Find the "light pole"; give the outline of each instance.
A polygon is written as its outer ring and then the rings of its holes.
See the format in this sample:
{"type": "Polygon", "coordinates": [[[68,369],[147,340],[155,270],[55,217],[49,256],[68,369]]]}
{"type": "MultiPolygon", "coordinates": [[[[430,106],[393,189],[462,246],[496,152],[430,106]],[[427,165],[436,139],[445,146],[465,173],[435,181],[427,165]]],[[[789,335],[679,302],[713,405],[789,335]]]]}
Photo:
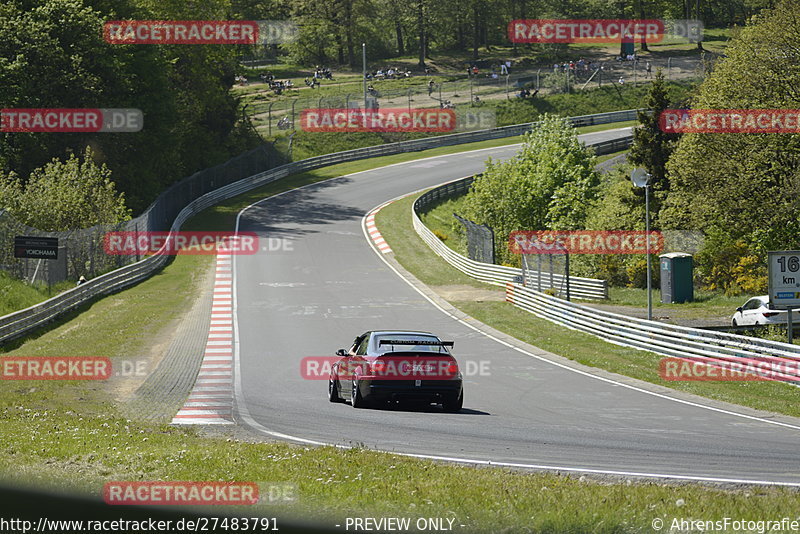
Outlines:
{"type": "Polygon", "coordinates": [[[631,174],[631,181],[635,187],[645,187],[645,203],[646,211],[645,215],[646,231],[646,249],[647,271],[647,291],[648,311],[647,316],[648,320],[652,320],[651,268],[650,247],[650,228],[649,205],[649,183],[651,176],[643,169],[635,168],[631,174]]]}
{"type": "Polygon", "coordinates": [[[362,43],[362,77],[363,87],[364,103],[364,107],[365,113],[367,106],[367,94],[366,61],[366,47],[365,43],[362,43]]]}

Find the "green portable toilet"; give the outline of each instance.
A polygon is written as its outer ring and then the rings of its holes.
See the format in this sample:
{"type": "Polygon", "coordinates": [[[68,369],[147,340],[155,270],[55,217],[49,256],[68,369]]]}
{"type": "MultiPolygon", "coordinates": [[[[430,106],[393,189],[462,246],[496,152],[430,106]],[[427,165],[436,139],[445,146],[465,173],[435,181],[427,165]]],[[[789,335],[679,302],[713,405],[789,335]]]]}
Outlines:
{"type": "Polygon", "coordinates": [[[661,293],[661,303],[680,303],[693,301],[693,256],[687,253],[674,252],[660,255],[661,293]]]}

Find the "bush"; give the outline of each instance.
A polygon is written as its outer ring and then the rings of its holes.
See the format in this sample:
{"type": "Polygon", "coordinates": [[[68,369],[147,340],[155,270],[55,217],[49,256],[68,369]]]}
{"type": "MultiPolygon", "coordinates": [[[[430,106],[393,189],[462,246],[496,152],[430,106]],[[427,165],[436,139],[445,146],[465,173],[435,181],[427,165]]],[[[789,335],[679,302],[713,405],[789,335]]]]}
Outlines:
{"type": "Polygon", "coordinates": [[[519,262],[508,249],[506,238],[512,231],[527,230],[558,230],[582,228],[588,207],[595,196],[599,178],[594,169],[595,159],[592,152],[579,142],[574,128],[557,117],[544,116],[540,127],[525,135],[523,147],[515,157],[505,162],[487,161],[486,171],[477,177],[466,197],[464,211],[466,218],[493,228],[496,236],[496,256],[499,262],[519,262]]]}

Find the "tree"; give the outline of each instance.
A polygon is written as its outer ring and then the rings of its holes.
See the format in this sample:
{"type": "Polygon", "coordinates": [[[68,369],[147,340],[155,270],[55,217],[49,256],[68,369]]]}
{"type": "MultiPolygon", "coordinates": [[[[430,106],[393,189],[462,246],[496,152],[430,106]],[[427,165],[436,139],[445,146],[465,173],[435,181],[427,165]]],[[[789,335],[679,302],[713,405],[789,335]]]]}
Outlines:
{"type": "Polygon", "coordinates": [[[633,131],[633,141],[628,160],[635,165],[644,167],[651,176],[651,184],[653,192],[664,192],[669,190],[669,183],[666,173],[666,164],[676,145],[679,135],[662,131],[659,124],[659,117],[664,110],[669,109],[671,105],[663,74],[659,68],[644,103],[645,111],[639,111],[637,115],[640,126],[633,131]]]}
{"type": "Polygon", "coordinates": [[[77,133],[68,134],[34,133],[0,135],[0,173],[14,172],[23,179],[54,158],[62,158],[91,144],[96,158],[113,170],[117,185],[137,212],[144,209],[166,186],[199,169],[212,166],[256,145],[256,139],[239,127],[238,101],[231,95],[237,51],[234,46],[138,45],[109,44],[103,40],[101,29],[105,21],[124,19],[155,20],[228,20],[230,7],[228,0],[210,0],[201,3],[178,0],[18,0],[0,3],[0,101],[4,108],[138,108],[144,113],[144,129],[137,133],[111,134],[77,133]]]}
{"type": "Polygon", "coordinates": [[[12,216],[24,224],[46,231],[61,231],[87,228],[100,224],[111,224],[130,219],[130,210],[126,207],[124,194],[117,192],[115,184],[111,179],[111,171],[103,164],[98,166],[94,161],[92,149],[87,146],[82,160],[71,154],[65,162],[55,159],[41,168],[35,170],[24,185],[14,173],[0,177],[0,205],[6,206],[12,216]]]}
{"type": "Polygon", "coordinates": [[[540,126],[525,135],[525,141],[519,153],[507,162],[487,161],[486,171],[477,178],[467,196],[465,204],[465,216],[473,221],[493,227],[498,240],[498,258],[510,258],[505,241],[510,232],[520,230],[566,230],[583,228],[589,205],[596,195],[598,177],[594,169],[594,153],[578,141],[576,131],[561,118],[544,115],[540,126]]]}
{"type": "MultiPolygon", "coordinates": [[[[682,135],[667,166],[671,189],[659,216],[663,228],[697,229],[718,237],[708,242],[696,266],[714,284],[714,260],[725,250],[737,250],[743,259],[756,254],[764,261],[767,250],[800,248],[800,221],[796,216],[800,203],[800,140],[796,134],[706,133],[682,135]]],[[[795,109],[800,107],[800,95],[797,91],[800,73],[796,67],[800,51],[800,16],[796,8],[797,0],[783,0],[775,9],[763,12],[732,41],[726,52],[728,57],[717,63],[714,70],[701,86],[691,106],[697,109],[795,109]]]]}

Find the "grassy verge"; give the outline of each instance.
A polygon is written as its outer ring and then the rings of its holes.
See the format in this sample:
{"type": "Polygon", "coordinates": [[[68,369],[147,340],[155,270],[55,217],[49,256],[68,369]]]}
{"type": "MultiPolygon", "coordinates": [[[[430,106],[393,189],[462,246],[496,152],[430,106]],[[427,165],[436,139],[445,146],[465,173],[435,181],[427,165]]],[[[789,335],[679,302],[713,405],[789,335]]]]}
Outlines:
{"type": "Polygon", "coordinates": [[[63,282],[49,287],[44,284],[30,284],[22,280],[15,279],[4,271],[0,271],[0,316],[2,316],[23,309],[27,308],[54,296],[61,292],[75,286],[73,282],[63,282]]]}
{"type": "MultiPolygon", "coordinates": [[[[658,376],[659,362],[662,357],[656,354],[610,344],[590,335],[570,330],[535,316],[505,302],[477,302],[451,301],[453,305],[479,320],[497,329],[550,352],[561,355],[583,364],[689,393],[753,408],[800,417],[800,388],[776,382],[666,382],[658,376]]],[[[395,253],[397,260],[408,270],[423,282],[434,287],[446,283],[481,284],[474,281],[433,254],[424,242],[414,232],[409,214],[415,195],[391,204],[380,211],[376,221],[382,234],[395,253]]]]}
{"type": "MultiPolygon", "coordinates": [[[[730,317],[735,311],[737,307],[742,305],[746,298],[741,296],[727,296],[721,293],[695,289],[694,294],[694,301],[680,304],[660,302],[660,289],[654,288],[653,293],[653,311],[680,311],[680,316],[684,318],[695,318],[700,319],[719,316],[730,317]]],[[[647,308],[647,294],[646,289],[609,287],[609,300],[605,302],[610,304],[640,308],[647,308]]]]}
{"type": "MultiPolygon", "coordinates": [[[[550,474],[532,474],[499,469],[459,467],[362,450],[342,451],[327,447],[308,448],[279,443],[250,443],[231,438],[208,438],[190,430],[120,417],[113,394],[100,383],[7,381],[0,390],[0,439],[5,453],[0,460],[0,473],[7,484],[40,486],[80,494],[98,496],[104,482],[111,480],[232,480],[297,484],[297,502],[286,506],[260,505],[245,512],[324,521],[329,525],[348,516],[451,517],[468,532],[512,531],[635,532],[648,528],[653,518],[696,517],[715,519],[727,516],[755,519],[800,515],[800,502],[792,491],[775,487],[734,491],[655,484],[612,484],[550,474]]],[[[9,354],[129,357],[146,351],[174,325],[174,320],[187,310],[208,266],[208,256],[180,256],[159,274],[128,290],[95,303],[43,333],[18,344],[9,354]]],[[[259,198],[296,186],[376,165],[375,161],[349,164],[339,171],[324,169],[292,177],[211,208],[188,223],[186,229],[230,229],[237,210],[259,198]]],[[[215,515],[241,511],[215,508],[215,515]]],[[[397,250],[402,252],[404,240],[396,240],[397,250]]]]}

